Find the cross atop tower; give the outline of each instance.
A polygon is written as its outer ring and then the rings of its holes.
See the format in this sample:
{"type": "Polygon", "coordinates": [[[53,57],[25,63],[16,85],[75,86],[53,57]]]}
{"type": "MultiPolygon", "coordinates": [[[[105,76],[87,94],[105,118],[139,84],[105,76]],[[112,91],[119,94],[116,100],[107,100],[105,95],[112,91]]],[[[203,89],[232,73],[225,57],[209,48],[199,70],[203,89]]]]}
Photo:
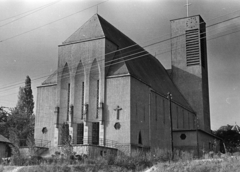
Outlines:
{"type": "Polygon", "coordinates": [[[185,5],[187,8],[187,18],[189,15],[189,7],[191,4],[192,3],[188,3],[188,1],[188,0],[187,1],[187,3],[185,5]]]}

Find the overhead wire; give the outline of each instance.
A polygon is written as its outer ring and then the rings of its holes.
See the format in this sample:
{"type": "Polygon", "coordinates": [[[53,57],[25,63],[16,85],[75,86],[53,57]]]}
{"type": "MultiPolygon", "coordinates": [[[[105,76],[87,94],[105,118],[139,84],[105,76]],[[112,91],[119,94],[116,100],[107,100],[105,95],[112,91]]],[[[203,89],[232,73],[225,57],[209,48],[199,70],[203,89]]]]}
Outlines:
{"type": "Polygon", "coordinates": [[[33,10],[33,11],[26,14],[11,21],[4,24],[0,25],[0,28],[15,22],[19,20],[35,13],[42,10],[55,4],[63,0],[59,0],[57,1],[56,1],[52,3],[46,5],[36,9],[37,10],[33,10]]]}
{"type": "MultiPolygon", "coordinates": [[[[224,36],[238,32],[240,32],[240,30],[238,30],[236,31],[222,35],[215,37],[207,39],[207,40],[211,40],[216,39],[220,37],[224,36]]],[[[76,120],[78,119],[83,120],[81,117],[76,117],[74,114],[73,119],[76,120]]],[[[181,46],[178,48],[174,50],[185,48],[181,46]]],[[[207,36],[200,38],[201,39],[205,39],[206,37],[207,36]]],[[[78,124],[75,122],[71,123],[74,124],[78,124]]],[[[61,108],[67,108],[67,106],[63,107],[61,108]]],[[[170,51],[166,51],[168,52],[172,51],[171,49],[170,51]]],[[[133,59],[129,59],[127,60],[131,60],[133,59]]],[[[164,52],[162,53],[167,53],[165,52],[164,52]]],[[[139,58],[139,57],[140,56],[136,57],[139,58]]],[[[147,53],[146,55],[148,55],[147,53]]]]}
{"type": "MultiPolygon", "coordinates": [[[[147,45],[142,47],[142,48],[146,48],[154,45],[168,41],[177,37],[183,36],[186,34],[181,34],[183,35],[179,35],[175,37],[170,38],[163,40],[150,44],[147,45]]],[[[116,53],[116,52],[124,50],[130,48],[131,48],[135,46],[140,46],[137,44],[132,45],[127,47],[124,47],[124,48],[113,51],[110,52],[110,53],[106,53],[105,56],[108,55],[112,54],[112,53],[116,53]]],[[[4,87],[1,87],[0,89],[3,89],[18,85],[23,83],[24,82],[21,82],[17,83],[15,85],[15,83],[12,85],[8,85],[4,87]]],[[[49,76],[52,74],[48,75],[50,74],[46,75],[31,80],[36,80],[44,78],[49,76]]],[[[207,27],[210,27],[221,23],[219,21],[217,24],[208,25],[207,27]]],[[[226,20],[221,22],[222,23],[231,20],[229,19],[226,20]]],[[[233,19],[239,18],[240,16],[236,16],[238,17],[234,17],[233,19]]],[[[58,71],[61,71],[64,67],[63,68],[59,68],[58,71]]],[[[121,55],[125,53],[129,53],[130,52],[124,52],[124,53],[120,52],[122,53],[121,55]]],[[[113,60],[108,62],[107,63],[113,62],[111,61],[115,61],[113,60]]],[[[115,60],[119,60],[120,59],[115,59],[115,60]]],[[[101,61],[101,60],[98,60],[98,62],[101,61]]],[[[125,56],[121,57],[124,58],[124,57],[125,56]]],[[[131,50],[134,51],[136,50],[131,50]]],[[[140,53],[141,53],[141,52],[137,52],[140,53]]],[[[141,51],[143,52],[145,51],[141,51]]],[[[103,60],[105,59],[101,59],[103,60]]],[[[70,65],[69,67],[71,67],[70,65]]]]}
{"type": "MultiPolygon", "coordinates": [[[[216,37],[209,39],[207,40],[213,40],[218,38],[221,37],[231,34],[238,32],[240,32],[240,30],[239,30],[226,34],[216,37]]],[[[76,120],[82,120],[84,119],[80,117],[76,117],[74,114],[73,119],[76,120]]],[[[71,124],[80,124],[76,122],[75,122],[71,122],[71,124]]],[[[64,123],[59,123],[57,124],[61,125],[64,123]]],[[[182,47],[181,46],[181,48],[182,48],[182,47]]],[[[179,49],[180,49],[180,48],[179,47],[179,49]]],[[[165,53],[166,53],[166,52],[165,51],[165,53]]],[[[64,108],[64,107],[63,106],[63,108],[64,108]]],[[[65,108],[66,108],[66,107],[65,106],[65,108]]]]}
{"type": "MultiPolygon", "coordinates": [[[[216,39],[220,37],[224,36],[238,32],[240,32],[240,30],[238,30],[236,31],[222,35],[208,39],[206,40],[211,40],[216,39]]],[[[150,53],[146,52],[147,53],[139,56],[137,56],[129,59],[123,60],[126,61],[127,61],[139,58],[141,57],[150,55],[150,53]]],[[[175,49],[172,49],[171,50],[163,52],[156,54],[158,55],[170,52],[175,49]]],[[[16,93],[18,92],[6,95],[1,95],[1,97],[8,96],[9,95],[18,94],[16,93]]],[[[123,63],[121,62],[123,61],[115,63],[114,64],[110,64],[110,65],[114,65],[119,63],[123,63]]],[[[176,48],[175,50],[183,48],[183,46],[178,47],[180,48],[176,48]]],[[[202,39],[207,38],[205,37],[201,37],[203,38],[199,38],[202,39]]]]}
{"type": "Polygon", "coordinates": [[[32,29],[25,32],[23,32],[19,34],[15,35],[11,37],[9,37],[5,39],[0,40],[1,43],[6,41],[20,36],[31,32],[37,30],[46,26],[57,22],[72,16],[87,10],[93,7],[98,6],[101,4],[105,3],[110,0],[106,0],[100,3],[98,3],[82,10],[76,12],[61,18],[48,23],[32,29]]]}
{"type": "MultiPolygon", "coordinates": [[[[97,6],[108,1],[109,0],[102,2],[98,4],[92,6],[72,14],[59,19],[54,21],[50,23],[48,23],[37,28],[45,27],[43,26],[49,25],[58,21],[74,15],[81,12],[93,7],[97,6]]],[[[111,54],[109,53],[114,53],[118,51],[122,51],[122,50],[130,48],[135,46],[139,44],[135,44],[127,47],[125,47],[124,48],[108,53],[111,54]]],[[[228,13],[225,15],[220,16],[209,20],[208,21],[214,20],[221,17],[231,14],[235,13],[239,11],[240,11],[240,10],[236,10],[236,11],[229,13],[228,13]]],[[[156,43],[150,44],[146,46],[143,46],[143,48],[146,48],[153,45],[160,43],[160,42],[158,42],[156,43]]],[[[36,27],[35,29],[25,32],[19,35],[19,36],[29,32],[37,29],[36,27]]],[[[225,20],[227,21],[232,20],[239,17],[239,16],[225,20]]],[[[169,39],[162,40],[161,42],[169,41],[168,40],[172,39],[173,38],[169,38],[169,39]]],[[[17,37],[15,36],[12,37],[5,39],[6,40],[4,41],[17,37]]],[[[207,26],[208,27],[215,25],[217,25],[215,24],[207,26]]],[[[46,76],[40,76],[43,77],[48,77],[46,76]]],[[[216,23],[219,24],[219,23],[223,23],[221,22],[216,23]]],[[[3,42],[4,40],[3,40],[1,41],[0,42],[3,42]]],[[[178,35],[181,36],[183,35],[178,35]]],[[[107,55],[109,54],[104,54],[107,55]]],[[[56,2],[58,2],[57,0],[56,2]]],[[[200,24],[202,24],[201,22],[200,24]]],[[[165,35],[167,35],[166,33],[165,35]]],[[[2,89],[1,87],[0,89],[2,89]]]]}
{"type": "MultiPolygon", "coordinates": [[[[154,45],[167,41],[168,41],[174,38],[173,36],[172,38],[164,39],[166,40],[159,41],[155,43],[144,46],[141,48],[144,48],[154,45]]],[[[231,18],[217,23],[211,24],[213,25],[209,25],[205,28],[209,27],[222,23],[228,21],[238,18],[240,17],[238,16],[231,18]]],[[[126,47],[123,48],[109,53],[104,54],[106,55],[117,52],[123,50],[128,49],[126,48],[130,48],[139,44],[136,44],[126,47]]],[[[36,80],[39,79],[44,78],[48,76],[49,76],[51,75],[48,75],[44,76],[39,77],[41,78],[36,78],[36,80]]],[[[8,86],[0,88],[1,89],[7,88],[10,86],[8,86]]],[[[15,84],[11,86],[19,85],[20,84],[15,84]]],[[[177,36],[182,36],[186,34],[181,34],[183,35],[179,35],[177,36]]],[[[125,52],[128,53],[130,52],[125,52]]],[[[102,3],[104,3],[103,1],[102,3]]],[[[122,58],[124,58],[123,56],[122,58]]],[[[104,60],[103,58],[102,60],[104,60]]],[[[117,60],[119,60],[118,58],[117,60]]],[[[33,80],[35,80],[34,78],[33,80]]]]}
{"type": "MultiPolygon", "coordinates": [[[[105,63],[106,66],[104,67],[112,66],[107,64],[109,63],[113,63],[111,62],[122,60],[122,61],[118,63],[121,63],[127,60],[125,59],[124,58],[138,54],[142,53],[146,53],[146,51],[149,55],[150,53],[145,50],[131,54],[125,55],[127,56],[122,56],[122,54],[119,54],[120,58],[117,58],[109,61],[105,63]]],[[[87,63],[89,64],[85,64],[85,67],[86,69],[91,67],[88,67],[90,65],[92,67],[95,67],[95,69],[98,69],[98,65],[92,66],[91,65],[93,64],[91,63],[87,63]]],[[[151,46],[157,44],[161,43],[163,41],[159,41],[155,43],[154,43],[144,46],[143,47],[143,48],[151,46]]],[[[100,63],[99,62],[104,60],[106,59],[101,59],[96,62],[100,63]]],[[[179,37],[177,35],[176,37],[172,37],[172,39],[179,37]]],[[[62,69],[61,67],[59,72],[62,72],[62,70],[64,67],[62,69]]],[[[200,33],[202,34],[206,34],[206,32],[202,32],[204,33],[200,33]]],[[[179,36],[185,36],[185,34],[181,35],[179,36]]],[[[111,52],[109,53],[108,53],[105,55],[113,53],[111,52]]],[[[76,69],[77,67],[73,68],[71,69],[76,69]]],[[[214,24],[210,26],[216,25],[214,24]]],[[[64,79],[64,75],[62,78],[64,79]]],[[[130,52],[125,52],[128,53],[130,52]]],[[[72,66],[67,66],[70,67],[72,66]]],[[[170,40],[169,38],[168,40],[170,40]]],[[[169,48],[168,46],[167,48],[169,48]]],[[[134,49],[133,51],[135,51],[134,49]]],[[[116,52],[115,50],[114,52],[116,52]]],[[[114,64],[116,64],[115,62],[114,64]]],[[[84,72],[83,70],[82,72],[84,72]]],[[[93,69],[94,71],[94,68],[93,69]]],[[[79,72],[78,73],[79,75],[79,72]]]]}
{"type": "Polygon", "coordinates": [[[61,0],[57,0],[59,1],[55,1],[48,4],[46,4],[42,6],[35,8],[31,10],[26,11],[16,15],[3,19],[0,19],[0,22],[6,21],[16,17],[22,16],[24,14],[30,13],[39,9],[41,9],[45,7],[46,6],[50,5],[54,3],[54,4],[60,1],[63,1],[61,0]]]}
{"type": "MultiPolygon", "coordinates": [[[[142,48],[146,48],[150,46],[156,45],[160,43],[166,42],[167,41],[171,41],[169,40],[177,38],[179,37],[187,35],[184,33],[185,34],[180,34],[180,35],[169,38],[164,40],[158,41],[154,43],[152,43],[142,47],[138,47],[141,49],[142,48]]],[[[116,52],[121,51],[125,49],[126,49],[126,47],[124,47],[124,48],[110,52],[111,53],[106,53],[105,56],[116,52]]],[[[135,55],[136,53],[132,54],[130,54],[126,56],[122,56],[120,57],[124,62],[124,58],[125,58],[129,56],[135,55]]],[[[114,61],[118,61],[119,59],[120,58],[115,58],[117,59],[114,59],[110,61],[109,61],[105,63],[110,63],[114,61]]],[[[214,26],[218,24],[220,24],[219,22],[216,24],[214,24],[206,26],[206,28],[214,26]]],[[[133,44],[135,45],[128,46],[127,49],[128,47],[132,48],[130,47],[136,46],[140,46],[137,44],[133,44]]],[[[62,71],[64,67],[64,66],[57,71],[61,72],[62,72],[62,71]]],[[[139,53],[146,52],[146,50],[144,50],[140,52],[137,52],[137,54],[139,53]]],[[[98,60],[98,62],[105,60],[105,58],[98,60]]],[[[222,23],[224,22],[231,21],[228,19],[225,21],[220,22],[222,23]]],[[[233,19],[239,18],[240,16],[236,16],[238,17],[234,17],[233,19]]],[[[90,65],[93,63],[89,63],[90,64],[85,64],[85,66],[90,65]]],[[[206,34],[207,30],[206,32],[200,33],[202,34],[206,34]]],[[[218,29],[221,28],[220,26],[218,29]]],[[[131,51],[136,51],[134,50],[133,50],[131,51]]],[[[130,53],[128,52],[127,52],[125,53],[130,53]]],[[[120,53],[119,56],[121,55],[120,53]]],[[[91,60],[89,61],[91,62],[91,60]]],[[[96,67],[98,67],[97,65],[96,67]]]]}
{"type": "MultiPolygon", "coordinates": [[[[130,54],[126,56],[121,57],[121,58],[125,58],[129,56],[136,55],[137,54],[147,52],[145,51],[140,51],[142,52],[133,53],[135,54],[130,54]]],[[[116,63],[108,65],[104,66],[106,67],[110,66],[116,64],[118,63],[116,63]]],[[[95,68],[96,66],[96,70],[98,66],[96,64],[95,68]]],[[[147,54],[148,55],[149,55],[148,51],[147,54]]],[[[115,61],[113,60],[109,62],[115,61]]],[[[123,63],[121,62],[123,61],[119,62],[119,63],[123,63]]],[[[203,32],[202,34],[204,34],[203,32]]],[[[149,46],[148,44],[147,46],[149,46]]],[[[166,53],[165,51],[164,53],[166,53]]],[[[159,55],[158,53],[157,55],[159,55]]],[[[117,60],[119,60],[118,58],[117,60]]],[[[47,76],[49,76],[48,74],[47,76]]],[[[46,77],[45,75],[44,77],[46,77]]],[[[41,78],[43,78],[42,76],[41,78]]],[[[39,79],[38,77],[37,79],[39,79]]],[[[138,56],[137,55],[137,57],[138,57],[138,56]]],[[[130,57],[130,59],[131,59],[131,58],[130,57]]],[[[125,59],[125,61],[126,61],[126,60],[125,59]]],[[[90,63],[90,65],[91,65],[91,64],[90,63]]],[[[93,68],[93,70],[94,70],[94,69],[93,68]]],[[[78,73],[79,75],[79,72],[78,73]]],[[[63,76],[63,78],[64,78],[64,77],[63,76]]]]}

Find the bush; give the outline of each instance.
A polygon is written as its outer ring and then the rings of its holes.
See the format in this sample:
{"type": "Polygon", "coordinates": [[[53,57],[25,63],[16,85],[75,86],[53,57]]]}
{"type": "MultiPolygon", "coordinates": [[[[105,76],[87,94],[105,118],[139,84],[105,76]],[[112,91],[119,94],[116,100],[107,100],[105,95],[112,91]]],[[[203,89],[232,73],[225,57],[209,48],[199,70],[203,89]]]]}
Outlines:
{"type": "Polygon", "coordinates": [[[137,150],[132,152],[131,156],[129,156],[122,154],[118,154],[115,158],[115,160],[112,156],[110,159],[111,164],[116,166],[124,168],[130,170],[139,170],[137,171],[144,169],[144,168],[152,166],[152,164],[151,159],[149,159],[146,153],[141,151],[140,151],[137,150]]]}
{"type": "Polygon", "coordinates": [[[171,151],[170,151],[166,149],[162,150],[164,149],[155,148],[157,149],[155,149],[152,151],[147,153],[147,156],[148,160],[152,162],[153,163],[162,162],[166,162],[171,160],[171,151]]]}

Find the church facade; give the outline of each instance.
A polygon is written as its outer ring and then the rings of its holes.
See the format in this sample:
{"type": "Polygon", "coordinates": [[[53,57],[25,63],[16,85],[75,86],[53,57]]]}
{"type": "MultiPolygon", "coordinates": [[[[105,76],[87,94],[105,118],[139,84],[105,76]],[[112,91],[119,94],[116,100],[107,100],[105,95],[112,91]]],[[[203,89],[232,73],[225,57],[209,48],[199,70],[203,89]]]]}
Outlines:
{"type": "Polygon", "coordinates": [[[201,155],[204,151],[219,150],[219,144],[220,140],[211,134],[210,123],[206,41],[205,32],[205,24],[200,16],[194,16],[171,21],[171,30],[172,66],[171,70],[166,70],[158,60],[137,44],[100,16],[96,14],[59,46],[58,65],[57,71],[46,79],[38,88],[37,93],[35,128],[35,139],[42,140],[51,144],[50,148],[58,149],[63,143],[64,127],[67,128],[69,134],[68,138],[77,153],[88,152],[94,149],[95,154],[100,154],[104,151],[120,151],[128,153],[135,149],[152,150],[156,148],[194,151],[194,155],[201,155]]]}

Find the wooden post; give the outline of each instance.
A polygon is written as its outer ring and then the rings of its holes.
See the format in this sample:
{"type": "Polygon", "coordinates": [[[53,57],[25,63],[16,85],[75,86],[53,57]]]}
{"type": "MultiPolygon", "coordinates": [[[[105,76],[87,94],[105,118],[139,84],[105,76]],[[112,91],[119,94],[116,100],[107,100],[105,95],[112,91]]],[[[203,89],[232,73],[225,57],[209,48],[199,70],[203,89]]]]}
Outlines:
{"type": "Polygon", "coordinates": [[[169,101],[169,112],[170,126],[171,140],[171,149],[172,153],[171,158],[173,161],[174,157],[174,153],[173,138],[173,133],[172,118],[172,110],[171,106],[172,94],[169,92],[168,91],[167,97],[169,101]]]}

